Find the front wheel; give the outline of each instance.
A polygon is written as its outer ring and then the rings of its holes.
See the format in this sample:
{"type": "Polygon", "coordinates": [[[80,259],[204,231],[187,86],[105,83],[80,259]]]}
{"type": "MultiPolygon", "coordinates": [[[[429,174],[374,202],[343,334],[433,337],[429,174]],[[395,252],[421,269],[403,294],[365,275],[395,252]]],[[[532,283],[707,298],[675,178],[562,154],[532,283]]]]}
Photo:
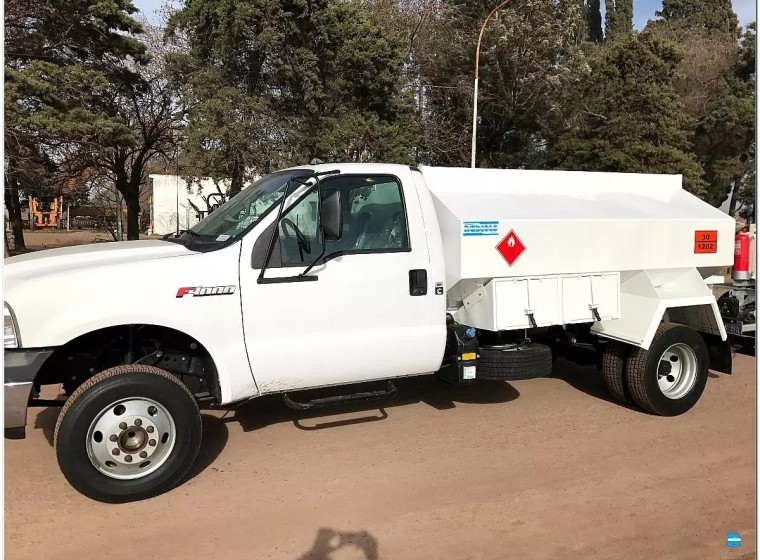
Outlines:
{"type": "Polygon", "coordinates": [[[201,441],[201,420],[199,410],[192,394],[177,378],[158,368],[141,365],[124,365],[103,371],[82,384],[68,399],[61,411],[55,428],[54,445],[60,468],[71,485],[84,495],[99,501],[115,503],[139,500],[159,494],[175,486],[186,474],[197,457],[201,441]]]}
{"type": "Polygon", "coordinates": [[[675,416],[685,413],[693,407],[701,396],[707,383],[709,364],[709,353],[703,338],[694,330],[686,326],[670,323],[662,323],[658,328],[649,349],[633,348],[626,359],[626,386],[636,404],[650,413],[665,416],[675,416]]]}

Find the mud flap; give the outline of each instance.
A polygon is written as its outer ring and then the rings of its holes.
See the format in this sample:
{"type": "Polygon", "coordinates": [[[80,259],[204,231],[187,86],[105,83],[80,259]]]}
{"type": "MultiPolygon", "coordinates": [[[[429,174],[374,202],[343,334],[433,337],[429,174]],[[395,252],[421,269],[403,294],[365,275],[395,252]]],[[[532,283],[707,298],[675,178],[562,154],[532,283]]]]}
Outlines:
{"type": "Polygon", "coordinates": [[[699,332],[708,347],[709,357],[710,362],[709,367],[712,370],[728,374],[732,374],[732,352],[730,344],[726,341],[721,340],[720,336],[703,332],[699,332]]]}

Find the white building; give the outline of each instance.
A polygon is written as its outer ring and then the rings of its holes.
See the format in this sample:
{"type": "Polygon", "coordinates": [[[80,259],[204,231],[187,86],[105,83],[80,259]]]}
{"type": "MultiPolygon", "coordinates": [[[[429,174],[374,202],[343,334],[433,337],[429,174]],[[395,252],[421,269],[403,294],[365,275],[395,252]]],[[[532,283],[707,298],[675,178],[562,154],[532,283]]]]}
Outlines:
{"type": "MultiPolygon", "coordinates": [[[[152,188],[150,206],[152,230],[154,234],[163,235],[188,229],[197,223],[200,219],[198,211],[206,212],[208,208],[206,200],[208,196],[219,192],[211,179],[204,179],[198,184],[189,185],[187,181],[176,175],[166,175],[154,174],[149,176],[152,181],[152,188]]],[[[225,181],[219,185],[223,193],[227,193],[227,185],[225,181]]],[[[212,196],[211,203],[216,205],[220,201],[218,197],[212,196]]]]}

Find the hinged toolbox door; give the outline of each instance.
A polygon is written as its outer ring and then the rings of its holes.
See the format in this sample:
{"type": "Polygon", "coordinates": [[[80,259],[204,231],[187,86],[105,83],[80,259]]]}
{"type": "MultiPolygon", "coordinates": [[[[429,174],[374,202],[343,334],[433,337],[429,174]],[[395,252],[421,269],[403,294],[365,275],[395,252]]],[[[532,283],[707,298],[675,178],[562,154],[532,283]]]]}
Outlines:
{"type": "Polygon", "coordinates": [[[562,302],[563,322],[566,324],[584,322],[593,322],[606,319],[614,319],[620,317],[619,306],[619,294],[620,288],[619,273],[607,273],[603,274],[591,274],[562,277],[562,302]]]}

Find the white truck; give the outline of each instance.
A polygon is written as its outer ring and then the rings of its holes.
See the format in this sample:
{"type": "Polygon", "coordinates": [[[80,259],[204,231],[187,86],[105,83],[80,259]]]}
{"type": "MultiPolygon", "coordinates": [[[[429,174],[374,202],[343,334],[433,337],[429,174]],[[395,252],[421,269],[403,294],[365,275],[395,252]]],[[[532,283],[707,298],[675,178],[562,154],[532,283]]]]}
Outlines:
{"type": "Polygon", "coordinates": [[[393,396],[395,377],[431,374],[454,384],[547,376],[553,367],[551,342],[597,349],[604,383],[615,397],[657,415],[679,415],[694,406],[704,390],[709,369],[731,373],[731,356],[718,306],[704,279],[733,262],[734,220],[681,189],[681,176],[420,167],[383,164],[325,164],[284,170],[262,178],[187,231],[171,238],[55,249],[5,259],[4,330],[6,437],[24,437],[27,407],[62,405],[53,442],[63,475],[77,490],[98,501],[119,502],[154,496],[178,483],[195,460],[201,441],[200,407],[220,407],[278,392],[289,406],[301,409],[393,396]],[[347,394],[305,399],[301,390],[362,384],[382,381],[384,388],[361,386],[347,394]],[[60,385],[62,398],[48,401],[39,397],[42,385],[60,385]],[[60,304],[52,307],[39,295],[55,293],[60,304]]]}

